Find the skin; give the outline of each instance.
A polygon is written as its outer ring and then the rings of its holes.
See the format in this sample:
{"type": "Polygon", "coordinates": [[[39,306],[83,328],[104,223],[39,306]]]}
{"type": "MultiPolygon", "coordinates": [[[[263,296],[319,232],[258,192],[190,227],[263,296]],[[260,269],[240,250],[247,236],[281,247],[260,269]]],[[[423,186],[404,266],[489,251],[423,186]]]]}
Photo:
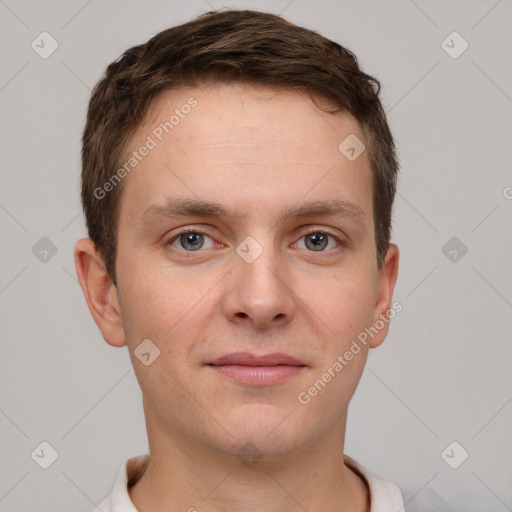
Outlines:
{"type": "Polygon", "coordinates": [[[398,248],[392,243],[380,271],[377,267],[373,218],[371,175],[368,151],[350,162],[337,147],[351,133],[364,140],[360,124],[349,114],[324,114],[302,93],[230,84],[166,92],[153,103],[146,119],[130,141],[128,150],[139,149],[153,129],[192,96],[198,103],[125,179],[118,226],[117,289],[105,273],[103,261],[88,238],[76,242],[75,257],[78,277],[92,315],[109,345],[128,346],[143,398],[151,461],[144,475],[129,493],[136,507],[143,512],[160,510],[241,511],[368,511],[368,491],[362,480],[342,462],[348,404],[360,379],[369,349],[379,346],[387,336],[387,325],[305,406],[296,397],[312,385],[348,349],[356,336],[390,309],[398,268],[398,248]],[[231,352],[262,354],[281,352],[292,355],[307,365],[296,375],[280,383],[264,386],[241,384],[218,374],[204,363],[231,352]],[[169,219],[157,218],[145,226],[141,218],[147,209],[170,198],[209,200],[232,209],[236,215],[230,219],[190,216],[169,219]],[[279,221],[283,209],[309,201],[346,200],[363,211],[360,217],[326,215],[279,221]],[[175,236],[183,226],[205,233],[203,248],[193,252],[175,236]],[[134,356],[134,350],[147,337],[160,349],[160,356],[147,366],[134,356]],[[254,262],[248,264],[235,250],[250,235],[264,250],[254,262]],[[250,467],[242,463],[236,453],[250,441],[262,458],[250,467]],[[313,232],[332,233],[328,245],[313,251],[309,243],[313,232]]]}

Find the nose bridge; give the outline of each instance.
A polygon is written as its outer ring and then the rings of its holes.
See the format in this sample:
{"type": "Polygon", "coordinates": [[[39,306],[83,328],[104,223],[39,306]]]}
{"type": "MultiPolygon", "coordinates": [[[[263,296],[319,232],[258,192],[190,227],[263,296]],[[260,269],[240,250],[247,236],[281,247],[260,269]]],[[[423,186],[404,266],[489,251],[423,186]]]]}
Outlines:
{"type": "Polygon", "coordinates": [[[248,237],[238,246],[236,251],[239,257],[236,267],[240,267],[240,276],[246,276],[248,280],[254,281],[253,285],[269,285],[277,278],[277,270],[279,266],[279,255],[277,254],[271,238],[267,237],[259,237],[259,241],[252,237],[248,237]]]}
{"type": "Polygon", "coordinates": [[[249,290],[245,290],[246,293],[251,290],[257,293],[264,291],[268,293],[272,292],[271,288],[277,289],[279,286],[276,281],[281,284],[277,274],[280,263],[280,256],[276,251],[272,237],[268,235],[259,235],[257,239],[251,236],[246,237],[236,248],[236,252],[238,256],[235,266],[237,270],[238,279],[244,287],[249,286],[249,290]]]}
{"type": "Polygon", "coordinates": [[[257,238],[250,236],[244,239],[236,248],[236,255],[230,288],[226,314],[232,319],[250,317],[256,326],[264,326],[277,319],[290,319],[293,312],[293,297],[286,279],[283,263],[284,259],[275,248],[272,236],[268,235],[262,235],[257,238]]]}

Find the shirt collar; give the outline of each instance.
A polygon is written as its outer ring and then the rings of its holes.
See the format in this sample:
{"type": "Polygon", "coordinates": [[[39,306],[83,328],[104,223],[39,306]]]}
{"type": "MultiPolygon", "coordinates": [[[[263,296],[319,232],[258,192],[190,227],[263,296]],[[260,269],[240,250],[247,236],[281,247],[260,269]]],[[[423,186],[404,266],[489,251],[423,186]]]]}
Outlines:
{"type": "MultiPolygon", "coordinates": [[[[349,456],[344,455],[345,464],[361,477],[365,482],[369,490],[371,503],[370,512],[404,512],[403,498],[400,489],[393,483],[377,477],[364,468],[349,456]]],[[[138,512],[130,498],[128,488],[135,484],[143,474],[149,462],[149,455],[146,454],[128,459],[122,466],[116,480],[113,491],[110,497],[110,507],[109,512],[138,512]]]]}

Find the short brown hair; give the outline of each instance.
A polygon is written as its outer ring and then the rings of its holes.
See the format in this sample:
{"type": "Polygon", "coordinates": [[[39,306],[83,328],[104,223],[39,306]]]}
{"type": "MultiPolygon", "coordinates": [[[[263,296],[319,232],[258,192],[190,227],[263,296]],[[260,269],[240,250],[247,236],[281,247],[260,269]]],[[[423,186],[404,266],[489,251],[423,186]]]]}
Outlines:
{"type": "Polygon", "coordinates": [[[276,15],[248,10],[210,11],[189,22],[160,32],[145,43],[128,49],[121,57],[107,67],[106,72],[93,90],[82,140],[82,201],[89,236],[104,260],[107,274],[116,285],[115,267],[118,215],[123,181],[99,199],[95,192],[112,177],[121,164],[120,159],[132,135],[142,124],[152,102],[164,91],[210,83],[237,82],[303,91],[308,94],[319,108],[328,113],[349,112],[361,124],[371,160],[376,251],[378,268],[382,265],[390,240],[392,211],[398,168],[394,142],[379,98],[380,82],[360,69],[356,57],[351,51],[313,31],[295,25],[276,15]]]}

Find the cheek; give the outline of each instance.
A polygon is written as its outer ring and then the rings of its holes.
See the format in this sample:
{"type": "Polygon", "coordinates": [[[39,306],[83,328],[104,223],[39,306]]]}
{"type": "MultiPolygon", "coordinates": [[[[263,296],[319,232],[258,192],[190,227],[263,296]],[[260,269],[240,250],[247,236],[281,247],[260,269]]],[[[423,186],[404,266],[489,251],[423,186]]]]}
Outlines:
{"type": "Polygon", "coordinates": [[[123,324],[129,348],[133,351],[142,340],[149,338],[159,347],[162,356],[189,351],[194,341],[199,338],[202,325],[211,317],[209,297],[205,297],[205,288],[201,286],[192,286],[190,279],[181,278],[177,276],[165,277],[165,273],[159,271],[151,272],[137,272],[135,268],[144,268],[143,265],[134,265],[134,271],[129,273],[129,278],[122,282],[121,296],[126,300],[120,301],[122,309],[123,324]]]}
{"type": "Polygon", "coordinates": [[[129,281],[123,281],[122,295],[125,299],[122,303],[123,324],[126,334],[128,344],[132,347],[143,339],[147,338],[156,341],[161,338],[166,324],[168,329],[172,327],[172,318],[169,312],[178,308],[178,302],[173,300],[172,296],[163,292],[161,288],[155,286],[154,282],[145,276],[131,275],[129,281]]]}
{"type": "MultiPolygon", "coordinates": [[[[372,281],[357,275],[347,276],[336,275],[331,277],[321,285],[317,280],[314,287],[306,286],[298,293],[299,297],[310,297],[304,301],[310,311],[314,313],[318,325],[326,335],[323,348],[325,353],[339,352],[366,327],[371,324],[376,297],[375,292],[376,288],[372,281]]],[[[318,339],[324,339],[321,335],[318,339]]]]}
{"type": "Polygon", "coordinates": [[[319,350],[318,364],[312,369],[312,373],[306,387],[301,390],[302,394],[297,397],[301,407],[306,406],[313,416],[326,417],[326,425],[338,420],[346,409],[358,385],[366,363],[369,347],[357,338],[372,321],[375,296],[368,281],[346,280],[342,282],[338,281],[330,286],[327,293],[316,300],[311,308],[319,319],[318,325],[326,335],[318,335],[315,341],[319,350]]]}
{"type": "Polygon", "coordinates": [[[183,374],[183,362],[187,360],[189,352],[200,337],[200,332],[197,318],[204,318],[207,314],[205,302],[200,300],[204,293],[186,291],[187,283],[178,280],[164,279],[161,274],[153,275],[147,272],[132,272],[129,280],[122,281],[122,304],[123,324],[132,363],[138,382],[145,397],[157,408],[165,410],[170,402],[178,403],[182,400],[186,402],[186,393],[178,383],[185,380],[183,374]],[[158,349],[158,356],[147,366],[136,356],[142,352],[137,349],[142,341],[147,339],[151,340],[158,349]]]}

